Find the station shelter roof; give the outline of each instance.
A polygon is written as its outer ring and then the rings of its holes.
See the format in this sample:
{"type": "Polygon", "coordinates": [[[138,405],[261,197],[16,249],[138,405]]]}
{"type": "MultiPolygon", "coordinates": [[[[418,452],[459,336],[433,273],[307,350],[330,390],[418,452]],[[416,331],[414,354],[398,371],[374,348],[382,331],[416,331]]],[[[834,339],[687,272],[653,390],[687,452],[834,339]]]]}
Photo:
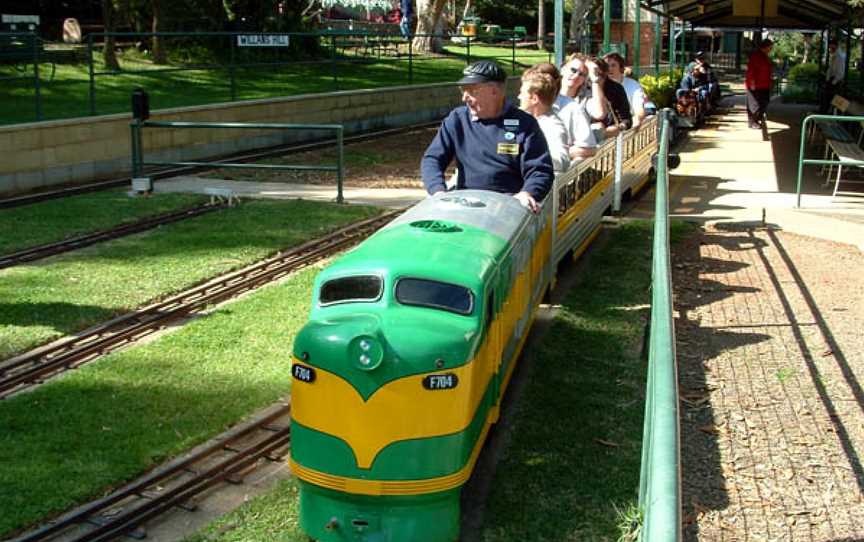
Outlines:
{"type": "Polygon", "coordinates": [[[847,0],[643,0],[641,5],[660,10],[667,14],[687,21],[695,26],[722,27],[753,27],[799,29],[822,29],[835,24],[844,24],[853,15],[847,0]]]}

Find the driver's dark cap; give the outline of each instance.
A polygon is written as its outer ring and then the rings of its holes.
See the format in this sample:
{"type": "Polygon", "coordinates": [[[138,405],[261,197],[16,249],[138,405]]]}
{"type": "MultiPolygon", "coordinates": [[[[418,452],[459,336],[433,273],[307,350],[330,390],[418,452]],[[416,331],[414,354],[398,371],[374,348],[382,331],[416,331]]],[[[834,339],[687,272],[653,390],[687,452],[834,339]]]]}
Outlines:
{"type": "Polygon", "coordinates": [[[486,60],[483,60],[472,63],[463,70],[463,76],[458,82],[459,85],[463,85],[478,84],[496,82],[503,82],[507,79],[507,74],[501,66],[494,61],[486,60]]]}

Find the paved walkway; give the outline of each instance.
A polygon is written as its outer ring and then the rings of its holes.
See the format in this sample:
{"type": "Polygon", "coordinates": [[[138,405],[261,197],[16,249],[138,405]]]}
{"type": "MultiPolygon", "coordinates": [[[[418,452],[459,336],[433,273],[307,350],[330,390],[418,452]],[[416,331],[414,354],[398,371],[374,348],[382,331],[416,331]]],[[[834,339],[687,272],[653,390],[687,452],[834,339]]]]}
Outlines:
{"type": "MultiPolygon", "coordinates": [[[[703,222],[704,230],[675,252],[674,279],[681,415],[683,496],[686,541],[789,541],[850,542],[864,539],[864,335],[864,196],[833,201],[814,171],[806,179],[803,209],[793,208],[801,108],[772,104],[767,134],[748,129],[741,97],[730,99],[731,110],[706,129],[693,132],[679,150],[683,162],[670,182],[672,216],[703,222]]],[[[632,214],[650,217],[653,204],[650,192],[632,214]]]]}
{"type": "MultiPolygon", "coordinates": [[[[670,211],[672,216],[711,224],[725,222],[761,224],[763,220],[785,231],[857,245],[864,251],[864,186],[856,185],[860,195],[838,197],[836,201],[831,200],[831,187],[823,187],[824,179],[813,166],[805,170],[802,207],[797,210],[795,189],[800,139],[800,124],[809,109],[776,103],[771,106],[767,133],[747,128],[743,96],[734,96],[725,100],[729,113],[713,119],[707,127],[691,132],[677,150],[683,160],[670,179],[670,211]]],[[[653,199],[647,196],[631,215],[638,217],[653,217],[653,199]]]]}
{"type": "MultiPolygon", "coordinates": [[[[158,181],[154,185],[154,192],[205,193],[206,188],[215,188],[233,191],[238,197],[250,196],[283,199],[303,199],[336,202],[337,192],[336,187],[306,184],[296,184],[272,182],[254,182],[238,181],[189,176],[182,176],[158,181]]],[[[368,188],[344,187],[343,194],[345,202],[352,204],[376,205],[384,207],[397,208],[407,207],[423,199],[426,195],[425,190],[418,188],[368,188]]]]}

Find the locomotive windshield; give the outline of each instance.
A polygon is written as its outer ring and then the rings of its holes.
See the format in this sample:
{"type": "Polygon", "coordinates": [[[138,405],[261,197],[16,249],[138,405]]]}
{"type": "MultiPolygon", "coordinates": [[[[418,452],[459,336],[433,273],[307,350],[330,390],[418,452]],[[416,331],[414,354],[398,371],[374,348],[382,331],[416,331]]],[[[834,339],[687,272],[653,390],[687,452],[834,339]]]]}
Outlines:
{"type": "Polygon", "coordinates": [[[321,287],[319,299],[321,305],[349,302],[377,301],[381,296],[383,287],[383,281],[381,277],[373,275],[364,275],[339,278],[327,281],[321,287]]]}
{"type": "Polygon", "coordinates": [[[403,278],[396,283],[395,295],[397,300],[402,304],[420,306],[444,310],[466,315],[470,314],[473,309],[473,295],[471,290],[462,286],[425,279],[411,278],[403,278]]]}

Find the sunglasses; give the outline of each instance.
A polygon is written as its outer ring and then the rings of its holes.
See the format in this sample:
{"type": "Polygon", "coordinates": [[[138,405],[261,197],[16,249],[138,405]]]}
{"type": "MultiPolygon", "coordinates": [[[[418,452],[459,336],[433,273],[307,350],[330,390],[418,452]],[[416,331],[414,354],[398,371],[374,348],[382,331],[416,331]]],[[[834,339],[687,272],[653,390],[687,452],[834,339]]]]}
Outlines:
{"type": "Polygon", "coordinates": [[[571,75],[583,77],[587,75],[587,72],[583,72],[576,68],[569,68],[569,71],[571,75]]]}

